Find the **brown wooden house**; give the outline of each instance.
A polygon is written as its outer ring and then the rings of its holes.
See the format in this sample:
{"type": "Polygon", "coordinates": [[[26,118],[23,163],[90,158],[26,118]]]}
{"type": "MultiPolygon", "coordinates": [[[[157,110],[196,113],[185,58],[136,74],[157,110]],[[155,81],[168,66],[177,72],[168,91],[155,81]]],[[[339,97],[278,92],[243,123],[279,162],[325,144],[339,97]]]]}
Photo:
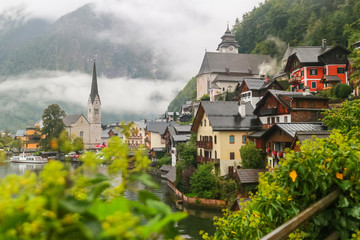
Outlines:
{"type": "Polygon", "coordinates": [[[239,99],[244,102],[251,102],[252,106],[255,108],[257,103],[259,102],[261,98],[265,95],[268,89],[283,90],[284,90],[277,80],[273,79],[265,78],[244,78],[242,82],[239,83],[236,89],[239,95],[239,99]]]}
{"type": "Polygon", "coordinates": [[[322,134],[324,130],[324,126],[322,122],[312,122],[314,123],[306,122],[299,122],[295,123],[276,123],[270,128],[268,130],[248,135],[249,140],[255,141],[257,147],[263,149],[267,154],[268,165],[272,167],[277,166],[280,158],[284,157],[285,149],[293,146],[294,139],[297,133],[302,132],[306,132],[308,136],[316,135],[318,133],[322,134]]]}
{"type": "Polygon", "coordinates": [[[306,122],[316,122],[320,121],[322,111],[329,108],[329,103],[328,98],[320,97],[312,95],[309,93],[291,92],[275,90],[269,89],[265,95],[258,103],[253,113],[258,116],[262,124],[263,129],[268,129],[276,123],[283,123],[306,122]]]}

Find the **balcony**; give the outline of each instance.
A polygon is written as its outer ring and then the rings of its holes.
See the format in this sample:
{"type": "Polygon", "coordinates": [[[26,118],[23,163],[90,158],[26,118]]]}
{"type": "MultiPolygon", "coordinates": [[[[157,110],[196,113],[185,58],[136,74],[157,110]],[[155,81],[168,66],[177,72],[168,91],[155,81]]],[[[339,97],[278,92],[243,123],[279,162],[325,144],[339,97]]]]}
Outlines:
{"type": "Polygon", "coordinates": [[[301,82],[301,77],[300,76],[296,76],[289,79],[289,84],[292,85],[299,85],[301,82]]]}
{"type": "Polygon", "coordinates": [[[207,149],[211,149],[213,148],[213,144],[212,141],[197,141],[196,144],[197,147],[200,148],[207,149]]]}
{"type": "Polygon", "coordinates": [[[198,156],[196,156],[196,159],[198,163],[203,164],[209,163],[213,163],[217,165],[220,164],[220,159],[216,158],[209,158],[198,156]]]}

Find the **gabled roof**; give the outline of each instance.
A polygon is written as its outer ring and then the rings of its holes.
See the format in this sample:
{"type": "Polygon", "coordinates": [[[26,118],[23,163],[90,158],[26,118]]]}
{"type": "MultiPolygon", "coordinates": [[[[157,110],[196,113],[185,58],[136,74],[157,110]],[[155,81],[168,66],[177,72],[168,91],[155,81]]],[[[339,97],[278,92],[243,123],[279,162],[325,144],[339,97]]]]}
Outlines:
{"type": "Polygon", "coordinates": [[[295,135],[298,141],[302,142],[307,139],[311,139],[314,135],[317,138],[328,138],[330,134],[331,133],[327,130],[319,130],[317,131],[297,131],[295,135]]]}
{"type": "Polygon", "coordinates": [[[133,123],[137,125],[139,128],[144,129],[145,129],[146,125],[145,121],[133,121],[133,123]]]}
{"type": "Polygon", "coordinates": [[[73,125],[75,123],[83,116],[86,121],[87,121],[87,120],[83,114],[71,114],[73,115],[68,115],[64,117],[62,118],[64,119],[62,119],[65,125],[65,126],[69,127],[73,125]]]}
{"type": "Polygon", "coordinates": [[[169,124],[168,122],[148,122],[146,125],[147,130],[148,132],[152,132],[159,133],[161,135],[163,135],[165,133],[166,129],[169,124]]]}
{"type": "Polygon", "coordinates": [[[257,113],[262,106],[270,95],[274,96],[283,106],[287,108],[291,108],[290,103],[292,101],[287,98],[295,99],[304,99],[321,100],[325,100],[329,98],[327,98],[314,95],[307,95],[302,92],[293,92],[278,90],[273,89],[269,89],[261,100],[258,102],[254,111],[254,114],[258,114],[257,113]]]}
{"type": "Polygon", "coordinates": [[[218,74],[214,80],[213,79],[213,83],[216,82],[239,82],[243,81],[244,77],[245,76],[234,76],[223,74],[218,74]]]}
{"type": "Polygon", "coordinates": [[[253,113],[253,108],[250,102],[243,103],[245,106],[246,115],[243,119],[239,113],[239,106],[237,101],[216,101],[218,102],[201,101],[200,105],[192,127],[192,132],[196,131],[200,123],[202,116],[206,114],[214,131],[240,130],[248,130],[257,129],[260,127],[260,123],[257,117],[253,113]]]}
{"type": "Polygon", "coordinates": [[[341,79],[336,75],[324,75],[321,80],[320,82],[322,83],[325,82],[341,82],[341,79]]]}
{"type": "Polygon", "coordinates": [[[275,123],[272,127],[267,130],[265,134],[263,134],[263,137],[265,137],[272,133],[276,128],[280,129],[293,138],[297,132],[303,131],[312,132],[323,131],[324,129],[324,124],[321,122],[312,123],[306,122],[297,122],[295,123],[275,123]]]}
{"type": "Polygon", "coordinates": [[[26,135],[26,130],[17,130],[15,136],[18,137],[22,137],[26,135]]]}
{"type": "Polygon", "coordinates": [[[260,71],[259,66],[265,63],[270,62],[271,58],[269,55],[244,54],[240,54],[217,52],[206,52],[199,72],[197,75],[198,76],[205,73],[224,73],[228,74],[233,73],[237,73],[253,75],[259,75],[260,71]]]}
{"type": "Polygon", "coordinates": [[[267,171],[264,169],[238,169],[237,172],[239,179],[242,184],[247,183],[258,183],[259,181],[259,173],[263,173],[267,171]]]}

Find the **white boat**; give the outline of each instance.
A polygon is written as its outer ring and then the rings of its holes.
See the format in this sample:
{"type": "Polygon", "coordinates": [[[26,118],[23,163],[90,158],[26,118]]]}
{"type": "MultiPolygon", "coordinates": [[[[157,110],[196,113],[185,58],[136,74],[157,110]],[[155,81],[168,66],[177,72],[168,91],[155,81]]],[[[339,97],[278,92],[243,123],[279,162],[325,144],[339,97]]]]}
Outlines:
{"type": "Polygon", "coordinates": [[[47,163],[48,161],[48,159],[44,158],[40,157],[42,156],[26,155],[25,153],[19,154],[21,155],[11,157],[10,160],[11,162],[20,163],[29,163],[38,164],[47,163]]]}

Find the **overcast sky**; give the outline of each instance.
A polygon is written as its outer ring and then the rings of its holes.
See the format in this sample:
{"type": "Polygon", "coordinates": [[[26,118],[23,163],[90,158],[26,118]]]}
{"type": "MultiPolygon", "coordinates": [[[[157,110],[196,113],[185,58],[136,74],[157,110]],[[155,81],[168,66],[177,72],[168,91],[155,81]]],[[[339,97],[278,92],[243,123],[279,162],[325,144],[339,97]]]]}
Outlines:
{"type": "MultiPolygon", "coordinates": [[[[94,2],[98,11],[114,13],[133,22],[141,31],[139,38],[143,39],[150,43],[156,51],[168,54],[172,72],[172,80],[166,83],[156,81],[138,80],[136,85],[137,93],[132,95],[128,89],[134,88],[134,83],[127,79],[116,79],[108,80],[99,75],[99,89],[104,111],[128,112],[134,111],[143,112],[151,110],[158,113],[165,112],[168,105],[178,91],[182,89],[190,78],[196,75],[199,70],[205,51],[216,51],[217,46],[221,41],[220,37],[225,33],[227,22],[232,26],[237,18],[241,19],[242,15],[257,6],[261,0],[142,0],[99,0],[94,2]],[[114,91],[114,86],[121,88],[118,92],[114,91]],[[129,106],[129,100],[134,104],[129,106]]],[[[22,8],[22,12],[27,18],[40,17],[53,21],[90,1],[83,0],[1,0],[0,13],[5,14],[10,18],[16,9],[22,8]]],[[[53,85],[43,88],[53,92],[41,94],[55,100],[67,98],[71,101],[85,106],[89,94],[88,83],[88,76],[82,73],[70,73],[71,80],[67,80],[66,73],[62,73],[63,85],[56,80],[60,77],[58,72],[48,79],[44,78],[33,80],[32,87],[51,84],[53,85]],[[71,100],[72,93],[66,86],[77,77],[78,81],[78,98],[71,100]]],[[[17,87],[20,83],[28,81],[26,74],[19,79],[11,79],[17,87]]],[[[13,84],[8,81],[0,84],[0,93],[2,87],[8,87],[13,84]]],[[[113,36],[120,33],[113,32],[113,36]]]]}

